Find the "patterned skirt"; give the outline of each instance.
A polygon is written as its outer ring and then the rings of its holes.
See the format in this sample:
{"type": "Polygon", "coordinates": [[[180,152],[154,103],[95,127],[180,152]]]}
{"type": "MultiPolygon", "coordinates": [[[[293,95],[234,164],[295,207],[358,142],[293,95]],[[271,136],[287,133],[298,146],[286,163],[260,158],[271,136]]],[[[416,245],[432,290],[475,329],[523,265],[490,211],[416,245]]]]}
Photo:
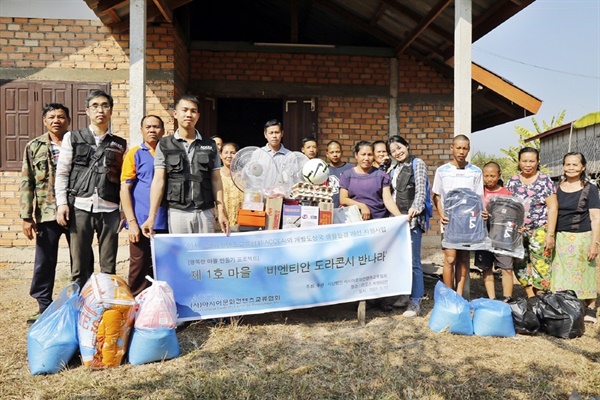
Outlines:
{"type": "Polygon", "coordinates": [[[544,246],[546,234],[546,227],[542,226],[534,229],[533,231],[526,231],[523,237],[523,243],[525,251],[525,255],[523,259],[514,259],[514,272],[520,283],[524,286],[532,286],[535,288],[546,291],[550,289],[550,274],[551,256],[544,256],[544,246]]]}
{"type": "Polygon", "coordinates": [[[556,250],[551,269],[551,291],[568,290],[574,290],[579,299],[595,299],[597,295],[596,292],[596,260],[588,261],[587,256],[588,249],[592,243],[592,231],[579,233],[565,232],[558,232],[556,238],[556,250]]]}

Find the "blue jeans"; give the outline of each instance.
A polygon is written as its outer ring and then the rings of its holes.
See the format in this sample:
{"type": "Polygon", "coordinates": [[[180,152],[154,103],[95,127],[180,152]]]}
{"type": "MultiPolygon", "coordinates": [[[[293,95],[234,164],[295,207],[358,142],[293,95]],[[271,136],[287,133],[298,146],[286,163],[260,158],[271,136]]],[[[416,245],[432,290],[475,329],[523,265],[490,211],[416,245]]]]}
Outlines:
{"type": "Polygon", "coordinates": [[[411,301],[418,302],[424,297],[424,289],[423,270],[421,260],[421,241],[423,232],[419,227],[411,228],[412,265],[412,285],[410,299],[411,301]]]}

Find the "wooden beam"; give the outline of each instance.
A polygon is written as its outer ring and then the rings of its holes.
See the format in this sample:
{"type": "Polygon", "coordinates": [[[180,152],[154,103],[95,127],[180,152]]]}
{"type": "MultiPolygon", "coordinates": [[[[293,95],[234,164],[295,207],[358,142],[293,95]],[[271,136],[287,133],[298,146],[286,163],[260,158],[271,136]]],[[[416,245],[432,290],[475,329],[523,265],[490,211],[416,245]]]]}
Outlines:
{"type": "Polygon", "coordinates": [[[171,11],[172,10],[174,10],[193,1],[194,0],[171,0],[169,4],[170,4],[171,11]]]}
{"type": "MultiPolygon", "coordinates": [[[[113,24],[108,25],[111,29],[112,32],[117,33],[122,33],[128,31],[130,26],[129,17],[128,16],[120,22],[113,24]]],[[[162,15],[160,11],[155,7],[148,7],[147,16],[147,20],[150,21],[157,17],[162,15]]]]}
{"type": "Polygon", "coordinates": [[[473,63],[472,66],[472,78],[479,83],[497,93],[512,102],[518,105],[533,114],[536,114],[541,106],[542,102],[538,99],[515,86],[509,82],[494,74],[478,65],[473,63]]]}
{"type": "Polygon", "coordinates": [[[378,29],[371,26],[366,22],[358,17],[354,14],[342,8],[328,0],[313,0],[319,5],[327,9],[342,18],[357,26],[361,29],[392,47],[396,47],[398,43],[398,40],[378,29]]]}
{"type": "Polygon", "coordinates": [[[95,10],[97,15],[105,14],[106,13],[115,8],[119,6],[129,2],[129,0],[102,0],[100,1],[99,1],[97,6],[95,10]]]}
{"type": "Polygon", "coordinates": [[[167,22],[172,23],[173,21],[173,14],[171,9],[165,2],[165,0],[153,0],[154,3],[167,22]]]}
{"type": "Polygon", "coordinates": [[[121,21],[121,19],[118,15],[116,11],[113,9],[110,10],[106,13],[111,17],[112,23],[117,23],[121,21]]]}
{"type": "MultiPolygon", "coordinates": [[[[409,8],[396,2],[395,0],[379,0],[384,4],[390,9],[395,11],[400,14],[404,15],[414,22],[419,23],[423,17],[417,13],[409,8]]],[[[434,33],[447,42],[453,43],[453,36],[452,32],[446,31],[443,29],[432,23],[428,28],[432,33],[434,33]]]]}
{"type": "Polygon", "coordinates": [[[384,13],[387,8],[387,6],[383,3],[379,5],[378,9],[371,19],[369,25],[373,27],[376,26],[379,20],[384,13]]]}
{"type": "Polygon", "coordinates": [[[410,44],[430,26],[433,22],[450,4],[454,3],[454,0],[441,0],[428,12],[426,16],[422,18],[417,25],[404,39],[398,46],[396,50],[398,54],[403,53],[410,44]]]}

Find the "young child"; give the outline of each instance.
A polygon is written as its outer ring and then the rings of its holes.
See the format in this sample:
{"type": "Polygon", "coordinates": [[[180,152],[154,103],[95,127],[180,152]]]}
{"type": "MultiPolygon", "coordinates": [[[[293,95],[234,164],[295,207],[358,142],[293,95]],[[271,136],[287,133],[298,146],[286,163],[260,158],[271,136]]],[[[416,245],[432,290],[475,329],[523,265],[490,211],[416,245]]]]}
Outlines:
{"type": "MultiPolygon", "coordinates": [[[[502,270],[502,279],[503,297],[500,299],[506,302],[511,301],[513,290],[513,258],[507,255],[496,254],[488,251],[478,250],[475,254],[475,265],[483,270],[483,279],[485,288],[489,298],[496,299],[493,271],[494,264],[502,270]]],[[[491,197],[497,195],[512,196],[511,192],[506,188],[502,186],[500,166],[496,162],[492,161],[484,165],[483,169],[484,195],[483,199],[486,207],[491,197]]]]}
{"type": "Polygon", "coordinates": [[[302,140],[302,144],[301,151],[304,154],[310,159],[316,158],[318,153],[318,147],[316,138],[312,137],[307,137],[302,140]]]}
{"type": "Polygon", "coordinates": [[[333,191],[333,195],[332,197],[334,204],[334,208],[339,207],[339,182],[341,174],[345,171],[354,168],[352,164],[341,161],[342,154],[341,145],[338,141],[333,140],[328,143],[327,148],[326,155],[329,165],[329,171],[328,186],[332,187],[333,191]]]}

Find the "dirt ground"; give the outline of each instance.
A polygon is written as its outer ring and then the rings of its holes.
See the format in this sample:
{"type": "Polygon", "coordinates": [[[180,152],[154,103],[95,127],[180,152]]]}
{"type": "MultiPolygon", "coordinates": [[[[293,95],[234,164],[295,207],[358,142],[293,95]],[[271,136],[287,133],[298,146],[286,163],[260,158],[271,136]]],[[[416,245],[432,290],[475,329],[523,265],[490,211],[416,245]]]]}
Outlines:
{"type": "MultiPolygon", "coordinates": [[[[438,239],[425,237],[422,258],[429,275],[425,282],[427,298],[422,304],[422,318],[404,319],[401,310],[385,314],[376,309],[367,311],[367,325],[361,329],[356,322],[356,305],[351,303],[318,308],[247,316],[234,323],[215,326],[206,321],[197,321],[177,334],[182,356],[171,360],[139,366],[124,364],[119,367],[92,372],[77,364],[58,374],[46,376],[30,376],[27,360],[26,318],[37,310],[36,302],[28,296],[33,259],[33,248],[0,248],[0,313],[8,323],[0,325],[0,336],[5,344],[0,349],[0,399],[227,399],[236,398],[259,399],[349,398],[406,399],[567,399],[575,389],[585,400],[600,395],[600,326],[587,326],[583,337],[571,340],[558,339],[543,334],[534,336],[518,335],[514,338],[501,338],[453,335],[447,332],[436,333],[427,327],[433,304],[433,291],[443,258],[438,239]]],[[[55,294],[69,282],[68,252],[61,249],[55,294]]],[[[480,274],[471,272],[471,298],[482,297],[484,293],[480,274]]],[[[126,277],[128,248],[119,247],[117,274],[126,277]]],[[[523,296],[522,288],[515,285],[515,296],[523,296]]]]}

